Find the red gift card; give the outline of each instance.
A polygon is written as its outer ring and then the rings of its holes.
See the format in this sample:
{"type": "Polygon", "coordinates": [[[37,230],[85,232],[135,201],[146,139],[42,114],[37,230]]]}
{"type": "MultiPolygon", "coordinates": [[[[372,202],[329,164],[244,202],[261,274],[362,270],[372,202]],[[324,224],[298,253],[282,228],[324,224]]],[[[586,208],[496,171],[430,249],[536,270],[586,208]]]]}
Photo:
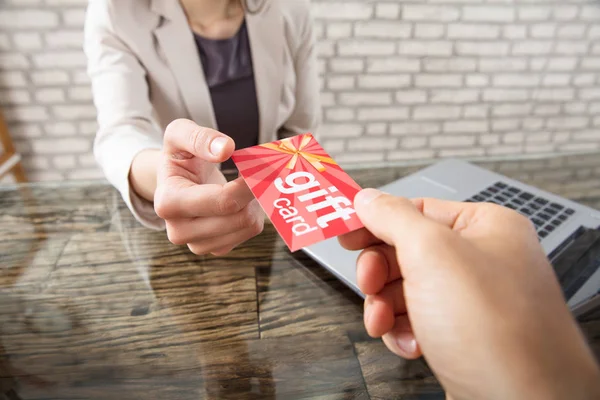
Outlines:
{"type": "Polygon", "coordinates": [[[352,231],[363,227],[353,207],[354,196],[362,189],[330,157],[311,134],[304,134],[290,138],[235,151],[232,158],[244,179],[279,233],[292,252],[320,241],[352,231]]]}

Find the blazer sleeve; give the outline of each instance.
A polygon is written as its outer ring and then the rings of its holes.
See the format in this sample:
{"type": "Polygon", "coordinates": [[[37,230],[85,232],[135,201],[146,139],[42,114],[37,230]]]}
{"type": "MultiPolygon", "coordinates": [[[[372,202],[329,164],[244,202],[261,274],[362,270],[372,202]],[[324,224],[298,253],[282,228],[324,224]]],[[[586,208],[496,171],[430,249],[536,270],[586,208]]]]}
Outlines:
{"type": "Polygon", "coordinates": [[[137,220],[145,226],[154,229],[164,229],[164,221],[157,216],[152,203],[138,196],[129,185],[129,172],[133,158],[144,149],[162,149],[162,134],[153,121],[145,70],[131,50],[115,31],[109,0],[90,0],[86,16],[84,42],[84,49],[88,64],[88,73],[91,80],[94,103],[97,110],[98,130],[94,143],[94,155],[108,181],[119,191],[124,201],[137,220]]]}
{"type": "Polygon", "coordinates": [[[281,136],[289,136],[309,132],[316,136],[321,122],[321,114],[320,91],[318,73],[316,49],[316,40],[313,26],[314,24],[310,11],[310,3],[302,1],[301,3],[302,12],[296,13],[299,17],[298,24],[298,29],[299,35],[293,62],[296,76],[296,81],[295,106],[290,116],[284,124],[280,133],[281,136]]]}

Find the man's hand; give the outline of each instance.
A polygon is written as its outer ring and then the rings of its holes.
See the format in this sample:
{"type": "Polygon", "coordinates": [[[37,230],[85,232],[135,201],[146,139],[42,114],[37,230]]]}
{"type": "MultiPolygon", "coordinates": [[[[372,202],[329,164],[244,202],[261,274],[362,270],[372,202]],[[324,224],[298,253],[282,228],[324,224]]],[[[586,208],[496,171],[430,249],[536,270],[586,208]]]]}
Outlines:
{"type": "Polygon", "coordinates": [[[262,232],[264,223],[264,213],[241,177],[228,183],[216,165],[229,159],[235,148],[233,140],[224,134],[208,128],[203,128],[188,120],[176,120],[166,128],[163,151],[157,174],[157,188],[154,197],[154,206],[158,216],[165,219],[169,241],[179,245],[187,244],[191,251],[198,254],[224,255],[240,244],[262,232]]]}
{"type": "Polygon", "coordinates": [[[358,258],[357,273],[359,287],[366,295],[364,316],[366,329],[372,337],[381,337],[390,351],[407,358],[416,358],[423,354],[449,394],[456,399],[583,399],[600,398],[600,374],[594,359],[569,312],[554,273],[538,241],[534,228],[528,220],[512,210],[491,204],[456,203],[431,199],[405,200],[369,188],[356,195],[355,208],[366,228],[340,237],[341,245],[352,250],[365,249],[358,258]]]}

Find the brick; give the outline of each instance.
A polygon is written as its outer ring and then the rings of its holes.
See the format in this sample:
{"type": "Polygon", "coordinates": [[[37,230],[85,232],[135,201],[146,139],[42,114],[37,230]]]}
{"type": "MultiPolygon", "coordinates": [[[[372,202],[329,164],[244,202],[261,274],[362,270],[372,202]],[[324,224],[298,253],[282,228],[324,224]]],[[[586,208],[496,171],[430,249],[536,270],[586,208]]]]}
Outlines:
{"type": "Polygon", "coordinates": [[[585,41],[560,41],[555,44],[555,53],[561,55],[585,55],[588,51],[589,42],[585,41]]]}
{"type": "Polygon", "coordinates": [[[95,135],[98,129],[98,124],[96,120],[94,118],[94,120],[79,122],[78,127],[78,133],[84,135],[95,135]]]}
{"type": "Polygon", "coordinates": [[[545,88],[543,89],[537,89],[533,91],[532,95],[532,99],[539,101],[554,102],[560,102],[567,101],[571,100],[575,98],[575,90],[571,88],[545,88]]]}
{"type": "Polygon", "coordinates": [[[446,28],[443,24],[429,23],[419,22],[415,24],[414,31],[414,37],[418,39],[435,39],[444,37],[446,28]]]}
{"type": "Polygon", "coordinates": [[[408,151],[404,150],[398,151],[393,151],[388,154],[388,160],[392,161],[413,160],[430,160],[434,158],[435,152],[430,149],[425,150],[417,150],[419,151],[412,150],[408,151]]]}
{"type": "Polygon", "coordinates": [[[483,105],[479,104],[477,105],[465,105],[463,109],[463,117],[466,118],[485,118],[488,116],[489,110],[489,106],[487,105],[483,105]]]}
{"type": "MultiPolygon", "coordinates": [[[[31,103],[31,96],[27,90],[19,89],[8,89],[4,90],[0,90],[0,105],[22,105],[31,103]]],[[[0,145],[0,155],[2,149],[0,145]]]]}
{"type": "Polygon", "coordinates": [[[319,57],[333,57],[335,54],[335,43],[332,41],[320,40],[322,41],[317,42],[317,53],[319,57]]]}
{"type": "Polygon", "coordinates": [[[0,53],[0,70],[23,69],[27,68],[30,64],[24,54],[6,53],[0,53]]]}
{"type": "Polygon", "coordinates": [[[326,119],[330,121],[349,121],[355,119],[355,114],[354,110],[347,108],[336,107],[338,108],[331,108],[326,110],[325,113],[326,119]]]}
{"type": "Polygon", "coordinates": [[[515,74],[498,74],[494,76],[493,80],[494,86],[505,87],[525,87],[536,86],[540,84],[541,78],[539,74],[515,74]]]}
{"type": "Polygon", "coordinates": [[[593,73],[580,73],[582,74],[577,74],[573,76],[573,85],[576,86],[581,86],[588,87],[591,85],[593,85],[596,77],[597,76],[593,73]]]}
{"type": "Polygon", "coordinates": [[[33,55],[33,60],[35,65],[40,68],[58,68],[81,67],[85,67],[87,63],[85,56],[83,52],[65,51],[64,52],[50,53],[44,53],[33,55]]]}
{"type": "Polygon", "coordinates": [[[503,56],[508,54],[509,48],[509,43],[505,42],[483,42],[465,41],[461,41],[456,44],[456,51],[458,55],[464,55],[471,56],[469,55],[484,56],[503,56]]]}
{"type": "Polygon", "coordinates": [[[43,88],[45,89],[40,89],[35,92],[35,96],[36,100],[40,103],[46,104],[61,103],[65,101],[66,97],[63,89],[59,88],[43,88]]]}
{"type": "Polygon", "coordinates": [[[581,61],[581,69],[588,70],[593,70],[597,71],[600,70],[600,57],[586,57],[588,58],[583,58],[581,61]]]}
{"type": "Polygon", "coordinates": [[[67,172],[67,179],[72,180],[93,180],[104,179],[104,176],[101,170],[97,168],[93,169],[77,169],[67,172]]]}
{"type": "Polygon", "coordinates": [[[367,135],[382,135],[386,134],[388,129],[387,130],[388,126],[386,123],[371,123],[366,126],[366,131],[367,135]]]}
{"type": "Polygon", "coordinates": [[[426,91],[422,90],[401,90],[396,93],[395,99],[397,103],[402,104],[421,104],[427,102],[427,95],[426,91]]]}
{"type": "Polygon", "coordinates": [[[514,7],[494,6],[484,5],[486,6],[464,6],[462,18],[466,21],[489,22],[511,22],[515,20],[515,12],[514,7]]]}
{"type": "Polygon", "coordinates": [[[84,167],[90,167],[94,166],[94,167],[98,166],[94,154],[84,154],[77,156],[78,162],[78,164],[84,167]]]}
{"type": "Polygon", "coordinates": [[[16,47],[16,48],[24,50],[36,50],[42,48],[42,44],[41,35],[36,32],[18,32],[13,35],[13,41],[16,47]]]}
{"type": "Polygon", "coordinates": [[[525,136],[526,135],[522,132],[510,132],[503,135],[503,142],[509,144],[520,143],[524,142],[525,136]]]}
{"type": "Polygon", "coordinates": [[[485,155],[485,149],[481,148],[466,148],[464,149],[442,149],[439,153],[439,157],[443,158],[448,157],[455,158],[478,157],[485,155]]]}
{"type": "Polygon", "coordinates": [[[59,169],[60,170],[64,170],[73,169],[76,165],[76,159],[74,155],[60,155],[62,156],[57,156],[53,157],[52,162],[55,168],[59,169]]]}
{"type": "Polygon", "coordinates": [[[338,97],[340,105],[347,106],[374,105],[389,105],[392,101],[392,97],[391,93],[387,92],[364,92],[362,93],[340,93],[338,97]]]}
{"type": "Polygon", "coordinates": [[[394,123],[390,125],[390,134],[403,136],[406,135],[429,135],[439,133],[441,132],[441,124],[436,122],[429,123],[427,122],[403,122],[401,123],[394,123]]]}
{"type": "Polygon", "coordinates": [[[315,19],[332,20],[346,20],[369,19],[371,18],[374,12],[372,4],[367,3],[360,1],[349,2],[345,1],[328,1],[326,2],[313,2],[311,5],[311,11],[315,19]]]}
{"type": "Polygon", "coordinates": [[[324,149],[330,154],[334,154],[343,152],[345,149],[345,145],[346,141],[342,139],[337,139],[335,140],[327,140],[322,144],[324,149]]]}
{"type": "Polygon", "coordinates": [[[350,139],[348,142],[348,148],[350,151],[363,150],[369,151],[378,150],[386,150],[397,146],[398,139],[394,138],[383,138],[367,137],[369,138],[350,139]]]}
{"type": "Polygon", "coordinates": [[[475,136],[465,135],[445,135],[443,136],[435,136],[430,139],[430,145],[435,148],[454,147],[458,147],[471,146],[475,144],[475,136]]]}
{"type": "Polygon", "coordinates": [[[44,0],[44,3],[51,6],[65,6],[74,5],[85,6],[87,2],[86,0],[44,0]]]}
{"type": "Polygon", "coordinates": [[[64,71],[58,70],[49,70],[47,71],[35,71],[31,72],[31,78],[34,84],[40,86],[46,86],[61,85],[69,83],[69,78],[68,74],[64,71]]]}
{"type": "Polygon", "coordinates": [[[335,94],[332,92],[321,92],[320,97],[321,105],[322,107],[326,107],[335,106],[336,104],[335,94]]]}
{"type": "Polygon", "coordinates": [[[534,114],[537,115],[555,115],[559,113],[560,111],[560,105],[554,104],[539,104],[535,106],[534,110],[534,114]]]}
{"type": "Polygon", "coordinates": [[[483,39],[494,39],[499,37],[500,33],[500,28],[501,27],[487,24],[473,24],[458,23],[454,24],[449,24],[447,28],[447,37],[454,39],[472,39],[476,40],[483,39]]]}
{"type": "Polygon", "coordinates": [[[72,27],[83,27],[85,20],[85,9],[71,9],[63,11],[62,16],[64,22],[67,26],[72,27]]]}
{"type": "Polygon", "coordinates": [[[380,19],[397,19],[400,14],[400,5],[395,3],[378,3],[376,6],[376,17],[380,19]]]}
{"type": "Polygon", "coordinates": [[[44,124],[44,130],[47,135],[56,136],[75,136],[78,132],[76,128],[75,124],[68,122],[53,122],[44,124]]]}
{"type": "Polygon", "coordinates": [[[477,63],[476,59],[472,58],[464,58],[452,57],[454,58],[432,59],[424,59],[424,67],[425,71],[434,72],[452,72],[475,71],[477,67],[477,63]]]}
{"type": "Polygon", "coordinates": [[[450,56],[452,53],[452,49],[453,45],[452,42],[442,41],[420,41],[414,40],[412,41],[402,41],[398,43],[398,51],[400,55],[419,56],[450,56]]]}
{"type": "Polygon", "coordinates": [[[518,19],[524,21],[545,21],[550,19],[552,8],[548,6],[521,6],[518,10],[518,19]]]}
{"type": "Polygon", "coordinates": [[[78,119],[94,117],[96,116],[96,110],[94,106],[90,105],[65,105],[63,106],[56,106],[52,107],[53,114],[58,118],[66,120],[78,120],[78,119]]]}
{"type": "Polygon", "coordinates": [[[553,136],[553,141],[556,143],[564,143],[570,141],[571,134],[569,133],[571,132],[555,132],[553,136]]]}
{"type": "Polygon", "coordinates": [[[410,4],[406,4],[403,6],[402,15],[403,19],[410,21],[435,21],[446,22],[459,20],[460,10],[458,7],[433,5],[410,4]]]}
{"type": "Polygon", "coordinates": [[[534,131],[542,129],[546,121],[542,118],[536,117],[527,117],[522,120],[522,126],[523,130],[528,131],[534,131]]]}
{"type": "Polygon", "coordinates": [[[482,133],[488,131],[488,122],[485,120],[462,120],[460,121],[449,121],[444,123],[443,129],[445,133],[482,133]]]}
{"type": "Polygon", "coordinates": [[[367,163],[379,163],[384,161],[384,153],[380,151],[373,153],[346,153],[336,156],[336,160],[343,166],[352,164],[367,163]]]}
{"type": "Polygon", "coordinates": [[[535,24],[530,27],[531,37],[536,39],[541,38],[552,38],[556,35],[557,29],[556,24],[552,23],[543,23],[541,24],[535,24]]]}
{"type": "Polygon", "coordinates": [[[10,125],[9,129],[14,140],[22,139],[26,139],[37,138],[42,136],[42,131],[38,124],[26,123],[21,122],[19,123],[10,125]]]}
{"type": "Polygon", "coordinates": [[[50,171],[31,171],[28,175],[29,179],[35,182],[57,182],[64,181],[64,176],[60,172],[50,171]]]}
{"type": "Polygon", "coordinates": [[[370,108],[362,107],[358,112],[358,121],[386,121],[403,120],[407,119],[409,113],[408,108],[404,107],[376,107],[370,108]]]}
{"type": "Polygon", "coordinates": [[[392,22],[384,21],[360,21],[355,23],[355,36],[359,37],[388,39],[391,38],[410,38],[412,30],[412,25],[398,21],[392,22]]]}
{"type": "Polygon", "coordinates": [[[433,89],[430,94],[430,103],[470,103],[477,102],[479,95],[479,90],[469,89],[448,90],[440,89],[433,89]]]}
{"type": "Polygon", "coordinates": [[[553,41],[531,40],[526,40],[524,41],[520,41],[513,43],[512,54],[517,55],[536,55],[549,54],[553,49],[553,41]]]}
{"type": "Polygon", "coordinates": [[[50,32],[46,33],[45,36],[46,43],[53,48],[74,48],[81,49],[83,45],[83,30],[71,31],[66,31],[50,32]]]}
{"type": "Polygon", "coordinates": [[[497,72],[518,71],[522,71],[527,69],[528,64],[527,59],[523,58],[483,58],[479,60],[479,70],[482,72],[497,72]]]}
{"type": "Polygon", "coordinates": [[[7,122],[33,122],[44,121],[48,119],[49,117],[48,113],[45,107],[37,106],[16,106],[12,107],[4,107],[3,111],[5,118],[7,122]]]}
{"type": "Polygon", "coordinates": [[[563,108],[566,114],[572,115],[575,114],[584,114],[587,112],[588,104],[585,102],[569,102],[571,103],[567,103],[563,104],[563,108]]]}
{"type": "Polygon", "coordinates": [[[462,76],[457,74],[421,74],[416,76],[415,85],[417,87],[422,87],[426,88],[435,87],[458,87],[462,85],[462,76]]]}
{"type": "Polygon", "coordinates": [[[313,33],[316,39],[323,39],[325,36],[325,27],[323,22],[321,21],[314,21],[313,24],[313,33]]]}
{"type": "Polygon", "coordinates": [[[549,133],[545,132],[540,132],[536,133],[528,133],[525,138],[527,143],[546,143],[551,141],[552,137],[553,136],[549,133]]]}
{"type": "Polygon", "coordinates": [[[558,37],[561,38],[573,39],[582,38],[585,36],[586,25],[580,24],[567,24],[559,27],[558,32],[558,37]]]}
{"type": "Polygon", "coordinates": [[[548,60],[547,69],[553,71],[572,71],[576,66],[577,62],[577,58],[573,57],[556,57],[548,60]]]}
{"type": "Polygon", "coordinates": [[[560,74],[551,73],[543,75],[542,86],[567,86],[570,84],[571,76],[570,74],[560,74]]]}
{"type": "Polygon", "coordinates": [[[351,89],[355,87],[355,80],[354,76],[346,76],[340,75],[342,76],[334,76],[327,78],[327,85],[328,89],[333,90],[344,90],[351,89]]]}
{"type": "Polygon", "coordinates": [[[40,139],[32,142],[33,152],[41,154],[74,154],[87,152],[91,150],[91,143],[88,139],[78,138],[53,138],[51,139],[40,139]]]}
{"type": "Polygon", "coordinates": [[[578,117],[562,117],[548,118],[546,127],[549,129],[556,130],[575,129],[584,128],[589,125],[589,118],[584,116],[578,117]]]}
{"type": "Polygon", "coordinates": [[[529,91],[525,89],[485,89],[483,92],[483,100],[487,102],[498,102],[521,101],[526,101],[529,97],[529,91]]]}
{"type": "Polygon", "coordinates": [[[552,144],[526,144],[524,149],[526,153],[546,153],[553,152],[554,150],[554,145],[552,144]]]}
{"type": "Polygon", "coordinates": [[[330,71],[342,73],[357,72],[361,72],[364,70],[365,64],[364,60],[360,59],[332,59],[329,63],[330,71]]]}
{"type": "Polygon", "coordinates": [[[498,134],[493,134],[485,133],[487,134],[483,134],[479,135],[479,143],[484,146],[487,146],[499,144],[501,136],[498,134]]]}
{"type": "Polygon", "coordinates": [[[37,171],[50,170],[50,164],[48,158],[37,157],[29,157],[22,159],[22,163],[24,168],[28,171],[37,171]]]}
{"type": "Polygon", "coordinates": [[[332,22],[326,26],[327,37],[333,39],[343,38],[347,38],[352,36],[352,24],[348,22],[340,22],[336,23],[332,22]]]}
{"type": "Polygon", "coordinates": [[[492,120],[491,127],[492,127],[492,131],[497,132],[502,132],[514,130],[519,128],[520,124],[520,120],[516,119],[494,119],[496,120],[492,120]]]}
{"type": "Polygon", "coordinates": [[[45,10],[25,9],[7,9],[3,7],[0,11],[0,26],[6,29],[13,29],[17,30],[22,29],[40,29],[57,27],[59,23],[58,15],[54,12],[45,10]]]}
{"type": "Polygon", "coordinates": [[[380,74],[376,75],[364,75],[358,77],[358,88],[373,89],[400,88],[409,86],[411,82],[411,76],[406,74],[389,75],[385,75],[380,74]]]}
{"type": "Polygon", "coordinates": [[[504,25],[503,28],[503,37],[504,37],[508,39],[523,39],[527,37],[527,25],[504,25]]]}
{"type": "Polygon", "coordinates": [[[1,71],[0,76],[0,88],[21,88],[27,86],[26,78],[24,73],[20,71],[1,71]]]}
{"type": "Polygon", "coordinates": [[[8,34],[0,32],[0,50],[8,50],[12,47],[11,46],[8,34]]]}
{"type": "Polygon", "coordinates": [[[372,73],[385,73],[392,72],[390,73],[407,72],[416,72],[420,71],[420,60],[402,57],[388,57],[383,59],[371,58],[367,60],[367,72],[372,73]]]}
{"type": "Polygon", "coordinates": [[[416,120],[424,120],[455,119],[460,116],[461,108],[458,106],[442,106],[424,105],[422,106],[415,106],[413,113],[413,118],[416,120]]]}
{"type": "Polygon", "coordinates": [[[396,50],[396,46],[395,42],[391,42],[378,40],[349,40],[347,41],[342,41],[338,43],[338,54],[342,56],[373,56],[390,55],[394,54],[396,50]]]}
{"type": "Polygon", "coordinates": [[[599,129],[595,129],[593,130],[588,130],[580,132],[573,133],[572,135],[572,139],[576,141],[589,141],[600,142],[600,131],[599,129]]]}
{"type": "Polygon", "coordinates": [[[599,147],[600,143],[567,143],[567,144],[560,145],[559,150],[565,152],[589,152],[589,151],[597,149],[599,147]]]}
{"type": "Polygon", "coordinates": [[[595,1],[593,5],[585,5],[581,7],[581,11],[579,15],[580,19],[584,21],[593,21],[595,22],[600,21],[600,7],[595,1]]]}
{"type": "Polygon", "coordinates": [[[467,86],[472,87],[478,87],[487,86],[489,83],[489,78],[487,75],[477,74],[470,74],[466,76],[466,82],[467,86]]]}
{"type": "Polygon", "coordinates": [[[596,25],[589,28],[588,37],[591,38],[600,38],[600,25],[596,25]]]}
{"type": "Polygon", "coordinates": [[[523,146],[510,145],[508,146],[496,146],[486,149],[487,154],[492,156],[507,155],[514,155],[519,154],[523,152],[523,146]]]}
{"type": "Polygon", "coordinates": [[[589,113],[595,115],[600,115],[600,102],[593,102],[589,103],[589,113]]]}
{"type": "Polygon", "coordinates": [[[492,110],[492,114],[495,116],[517,116],[530,115],[532,108],[532,104],[500,104],[493,107],[492,110]]]}
{"type": "Polygon", "coordinates": [[[324,124],[320,126],[319,132],[323,137],[328,138],[333,137],[338,138],[356,137],[361,135],[363,131],[362,125],[354,124],[324,124]]]}

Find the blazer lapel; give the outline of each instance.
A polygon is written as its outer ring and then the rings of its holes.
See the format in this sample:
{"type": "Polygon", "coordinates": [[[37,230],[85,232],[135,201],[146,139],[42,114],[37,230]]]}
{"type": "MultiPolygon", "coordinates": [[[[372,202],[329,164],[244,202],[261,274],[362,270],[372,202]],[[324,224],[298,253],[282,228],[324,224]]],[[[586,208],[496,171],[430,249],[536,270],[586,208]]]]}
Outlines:
{"type": "Polygon", "coordinates": [[[199,124],[213,129],[217,129],[210,93],[205,78],[193,35],[184,12],[178,1],[166,0],[152,0],[152,10],[163,17],[163,21],[154,32],[159,45],[166,57],[168,63],[177,83],[185,105],[192,120],[199,124]]]}
{"type": "Polygon", "coordinates": [[[260,130],[260,143],[268,142],[276,139],[277,129],[277,119],[282,92],[283,76],[284,44],[284,31],[283,18],[276,2],[270,2],[258,13],[246,13],[246,20],[250,41],[259,112],[260,130]]]}

